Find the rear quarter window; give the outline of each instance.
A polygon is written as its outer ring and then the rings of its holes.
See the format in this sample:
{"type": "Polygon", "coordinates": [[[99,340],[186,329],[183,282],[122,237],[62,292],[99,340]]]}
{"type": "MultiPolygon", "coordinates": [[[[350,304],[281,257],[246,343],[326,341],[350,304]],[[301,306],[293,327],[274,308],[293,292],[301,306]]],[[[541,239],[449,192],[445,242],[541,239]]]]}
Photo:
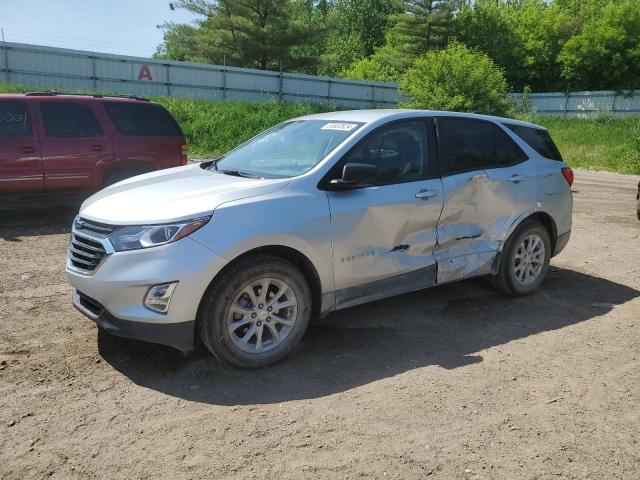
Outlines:
{"type": "Polygon", "coordinates": [[[156,104],[124,102],[105,102],[104,106],[108,114],[119,132],[124,135],[131,136],[181,136],[182,132],[175,121],[167,111],[161,106],[156,104]]]}
{"type": "Polygon", "coordinates": [[[507,124],[506,126],[534,149],[540,155],[548,159],[562,161],[562,157],[557,147],[551,138],[547,130],[540,129],[516,125],[511,125],[507,124]]]}

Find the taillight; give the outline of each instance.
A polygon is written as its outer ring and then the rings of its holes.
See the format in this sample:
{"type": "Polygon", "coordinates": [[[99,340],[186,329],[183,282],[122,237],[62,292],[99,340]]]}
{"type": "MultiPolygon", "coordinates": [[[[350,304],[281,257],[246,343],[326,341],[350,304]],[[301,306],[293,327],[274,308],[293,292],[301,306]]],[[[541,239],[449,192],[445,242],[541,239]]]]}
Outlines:
{"type": "Polygon", "coordinates": [[[568,182],[569,186],[572,186],[574,179],[574,174],[573,170],[569,167],[563,167],[561,170],[562,173],[567,182],[568,182]]]}
{"type": "Polygon", "coordinates": [[[182,166],[187,165],[188,161],[187,148],[187,144],[182,144],[181,146],[181,150],[180,163],[182,166]]]}

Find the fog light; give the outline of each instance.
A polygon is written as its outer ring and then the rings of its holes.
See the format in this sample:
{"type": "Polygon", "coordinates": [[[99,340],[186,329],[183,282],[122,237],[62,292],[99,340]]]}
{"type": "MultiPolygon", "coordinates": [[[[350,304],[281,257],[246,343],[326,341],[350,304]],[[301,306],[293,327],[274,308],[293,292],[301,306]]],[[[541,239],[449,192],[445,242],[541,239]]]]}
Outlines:
{"type": "Polygon", "coordinates": [[[178,282],[173,282],[152,286],[148,291],[144,301],[144,305],[151,310],[160,313],[166,313],[168,310],[171,298],[178,282]]]}

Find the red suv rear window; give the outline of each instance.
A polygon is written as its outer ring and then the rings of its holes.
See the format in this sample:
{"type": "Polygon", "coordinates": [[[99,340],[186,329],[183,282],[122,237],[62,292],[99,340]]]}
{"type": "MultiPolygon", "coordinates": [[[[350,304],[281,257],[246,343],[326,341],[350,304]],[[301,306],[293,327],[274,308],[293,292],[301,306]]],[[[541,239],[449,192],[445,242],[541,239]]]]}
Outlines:
{"type": "Polygon", "coordinates": [[[137,136],[182,136],[180,129],[175,121],[167,111],[161,106],[156,104],[124,102],[105,102],[105,109],[120,133],[124,135],[137,136]]]}

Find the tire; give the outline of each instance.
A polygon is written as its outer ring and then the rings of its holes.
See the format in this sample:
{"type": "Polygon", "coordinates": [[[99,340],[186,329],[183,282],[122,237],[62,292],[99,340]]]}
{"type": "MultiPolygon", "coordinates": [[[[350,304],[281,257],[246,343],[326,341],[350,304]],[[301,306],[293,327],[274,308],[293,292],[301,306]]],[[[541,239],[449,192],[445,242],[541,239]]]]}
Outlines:
{"type": "Polygon", "coordinates": [[[199,308],[197,322],[201,341],[211,353],[223,362],[242,368],[259,368],[275,363],[290,353],[300,341],[308,326],[312,310],[312,297],[310,288],[303,274],[291,263],[277,256],[259,254],[242,259],[223,272],[207,290],[199,308]],[[263,293],[267,284],[266,301],[263,293]]]}
{"type": "Polygon", "coordinates": [[[494,278],[494,285],[503,292],[512,296],[522,296],[530,294],[536,290],[543,281],[548,271],[551,254],[551,243],[548,231],[543,225],[535,221],[526,221],[515,230],[509,238],[501,255],[498,274],[494,278]],[[534,245],[531,254],[527,251],[530,245],[534,245]],[[544,252],[539,251],[540,243],[544,248],[544,252]],[[531,239],[537,239],[537,244],[531,239]]]}

